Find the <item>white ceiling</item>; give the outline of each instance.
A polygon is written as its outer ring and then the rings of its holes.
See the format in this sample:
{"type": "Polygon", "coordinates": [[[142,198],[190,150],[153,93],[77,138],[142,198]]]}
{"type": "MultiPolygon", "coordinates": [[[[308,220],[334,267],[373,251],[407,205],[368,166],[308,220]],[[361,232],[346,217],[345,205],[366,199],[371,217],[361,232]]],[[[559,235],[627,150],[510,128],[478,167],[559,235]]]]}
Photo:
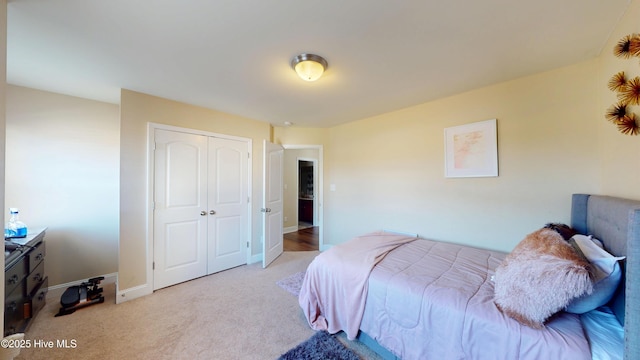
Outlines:
{"type": "Polygon", "coordinates": [[[321,1],[280,0],[8,0],[7,83],[119,104],[120,87],[281,125],[287,120],[299,126],[326,127],[391,111],[511,79],[575,63],[598,56],[613,29],[628,7],[630,0],[545,0],[529,1],[507,0],[327,0],[321,1]],[[318,82],[310,83],[300,80],[290,67],[290,59],[301,52],[317,53],[327,59],[330,68],[318,82]]]}

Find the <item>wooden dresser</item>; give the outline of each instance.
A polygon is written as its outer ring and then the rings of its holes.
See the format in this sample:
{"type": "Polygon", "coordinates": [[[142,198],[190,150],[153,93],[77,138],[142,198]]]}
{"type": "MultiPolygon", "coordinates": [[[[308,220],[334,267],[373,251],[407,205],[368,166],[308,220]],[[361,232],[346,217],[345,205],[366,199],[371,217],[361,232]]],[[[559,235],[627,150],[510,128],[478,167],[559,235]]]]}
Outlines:
{"type": "Polygon", "coordinates": [[[25,331],[31,321],[44,306],[49,283],[44,270],[45,246],[44,238],[45,228],[28,232],[27,238],[11,239],[22,246],[9,252],[5,246],[5,301],[4,324],[4,336],[25,331]]]}

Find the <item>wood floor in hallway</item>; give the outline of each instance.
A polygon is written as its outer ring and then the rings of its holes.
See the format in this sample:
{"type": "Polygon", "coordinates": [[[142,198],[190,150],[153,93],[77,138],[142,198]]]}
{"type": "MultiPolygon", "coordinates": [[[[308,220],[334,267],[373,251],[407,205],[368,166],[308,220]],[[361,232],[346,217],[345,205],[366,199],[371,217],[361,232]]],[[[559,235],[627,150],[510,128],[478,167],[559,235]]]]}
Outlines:
{"type": "Polygon", "coordinates": [[[319,227],[309,227],[298,231],[284,234],[284,244],[283,242],[284,251],[313,251],[319,249],[319,227]]]}

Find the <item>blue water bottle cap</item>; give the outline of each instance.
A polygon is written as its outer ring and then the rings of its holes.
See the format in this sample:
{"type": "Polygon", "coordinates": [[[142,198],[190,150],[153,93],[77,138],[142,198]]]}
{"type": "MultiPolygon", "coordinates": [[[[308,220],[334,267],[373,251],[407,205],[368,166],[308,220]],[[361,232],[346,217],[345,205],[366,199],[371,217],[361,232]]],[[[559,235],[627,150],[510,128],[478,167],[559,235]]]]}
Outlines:
{"type": "Polygon", "coordinates": [[[11,208],[9,209],[11,214],[15,213],[19,213],[19,212],[18,208],[11,208]]]}

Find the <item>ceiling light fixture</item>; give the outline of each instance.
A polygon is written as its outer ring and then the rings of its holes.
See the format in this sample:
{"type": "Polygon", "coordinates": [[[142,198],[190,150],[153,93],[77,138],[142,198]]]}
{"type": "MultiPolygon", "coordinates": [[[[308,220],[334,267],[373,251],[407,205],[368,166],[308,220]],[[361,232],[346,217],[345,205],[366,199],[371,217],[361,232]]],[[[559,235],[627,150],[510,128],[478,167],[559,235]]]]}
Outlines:
{"type": "Polygon", "coordinates": [[[300,78],[306,81],[315,81],[321,77],[324,71],[328,68],[328,64],[326,60],[319,55],[311,54],[301,54],[291,59],[291,66],[296,72],[300,78]]]}

